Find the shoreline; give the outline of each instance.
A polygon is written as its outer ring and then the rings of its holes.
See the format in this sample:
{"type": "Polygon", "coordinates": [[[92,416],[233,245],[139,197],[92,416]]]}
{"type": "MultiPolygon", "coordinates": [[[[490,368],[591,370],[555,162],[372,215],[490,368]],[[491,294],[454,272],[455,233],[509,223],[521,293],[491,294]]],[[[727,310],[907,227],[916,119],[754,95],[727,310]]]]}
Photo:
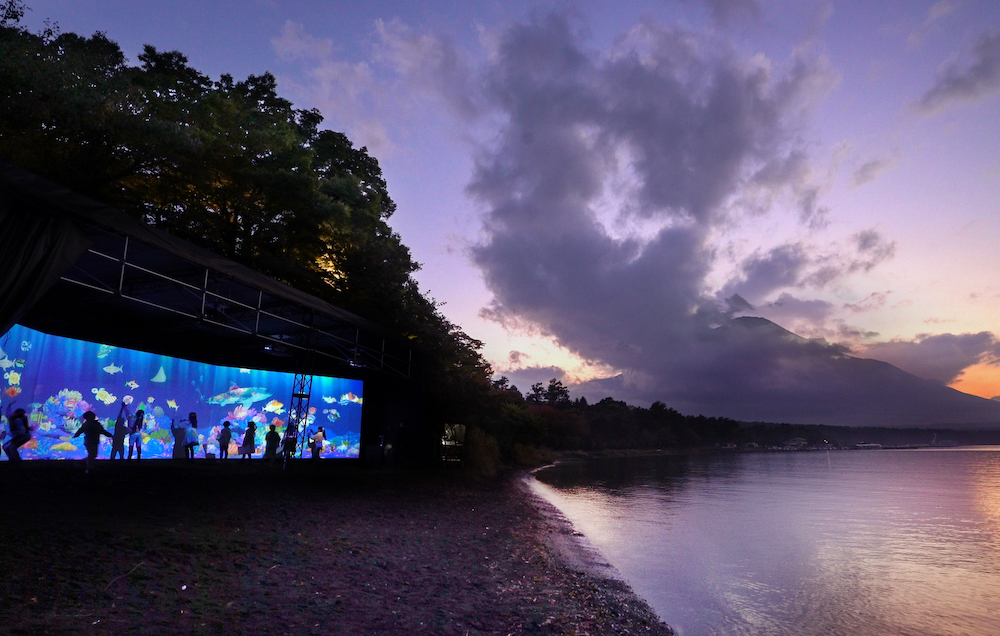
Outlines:
{"type": "Polygon", "coordinates": [[[159,461],[139,464],[103,461],[89,476],[74,462],[0,466],[0,476],[8,487],[8,504],[0,509],[0,573],[7,586],[0,622],[11,634],[226,634],[238,630],[247,635],[416,633],[456,635],[513,634],[673,634],[640,597],[605,567],[590,567],[568,522],[530,489],[518,472],[484,480],[456,471],[382,472],[335,464],[297,462],[287,471],[263,463],[159,461]]]}
{"type": "MultiPolygon", "coordinates": [[[[613,599],[611,603],[621,606],[630,619],[650,628],[645,633],[669,635],[675,636],[675,632],[657,615],[648,602],[634,591],[620,572],[594,547],[586,536],[577,530],[569,519],[553,504],[537,491],[533,474],[540,467],[522,475],[518,485],[542,519],[547,529],[541,536],[542,541],[564,567],[594,582],[604,595],[613,599]]],[[[627,630],[621,633],[636,633],[627,630]]]]}

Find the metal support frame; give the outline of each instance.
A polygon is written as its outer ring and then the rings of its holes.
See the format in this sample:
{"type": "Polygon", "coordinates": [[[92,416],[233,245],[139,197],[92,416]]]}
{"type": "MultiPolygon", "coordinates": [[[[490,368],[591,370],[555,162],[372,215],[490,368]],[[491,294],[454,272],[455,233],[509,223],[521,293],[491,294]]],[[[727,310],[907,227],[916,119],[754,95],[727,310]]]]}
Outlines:
{"type": "Polygon", "coordinates": [[[311,389],[313,378],[311,374],[297,373],[294,378],[292,395],[289,406],[288,427],[295,426],[295,435],[297,446],[297,451],[300,458],[306,446],[304,434],[308,427],[311,389]]]}
{"type": "Polygon", "coordinates": [[[386,352],[386,338],[367,333],[364,343],[361,328],[346,324],[342,325],[355,333],[343,333],[334,320],[326,320],[328,327],[323,329],[312,309],[289,301],[273,304],[270,310],[265,308],[265,291],[202,266],[167,254],[160,250],[105,230],[99,230],[105,239],[87,251],[92,263],[112,262],[117,264],[111,277],[97,265],[87,266],[83,259],[60,280],[226,329],[249,335],[280,346],[322,356],[354,367],[371,368],[408,379],[412,373],[412,350],[407,350],[404,358],[386,352]],[[152,269],[136,261],[152,252],[184,265],[183,273],[177,275],[152,269]],[[262,331],[264,318],[270,326],[269,334],[262,331]],[[294,339],[289,333],[300,334],[294,339]]]}

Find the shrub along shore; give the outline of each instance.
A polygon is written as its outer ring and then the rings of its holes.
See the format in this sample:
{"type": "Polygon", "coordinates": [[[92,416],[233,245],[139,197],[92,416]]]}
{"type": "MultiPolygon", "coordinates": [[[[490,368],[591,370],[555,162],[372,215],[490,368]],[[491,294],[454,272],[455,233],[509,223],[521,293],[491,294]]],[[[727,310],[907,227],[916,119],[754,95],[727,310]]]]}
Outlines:
{"type": "Polygon", "coordinates": [[[89,475],[71,462],[26,462],[19,466],[0,465],[9,500],[0,510],[0,575],[6,584],[0,619],[6,634],[228,634],[380,634],[389,633],[474,634],[668,634],[672,633],[626,585],[582,558],[567,523],[530,493],[516,472],[483,479],[454,471],[369,471],[332,462],[294,462],[287,470],[257,462],[193,461],[103,462],[89,475]]]}

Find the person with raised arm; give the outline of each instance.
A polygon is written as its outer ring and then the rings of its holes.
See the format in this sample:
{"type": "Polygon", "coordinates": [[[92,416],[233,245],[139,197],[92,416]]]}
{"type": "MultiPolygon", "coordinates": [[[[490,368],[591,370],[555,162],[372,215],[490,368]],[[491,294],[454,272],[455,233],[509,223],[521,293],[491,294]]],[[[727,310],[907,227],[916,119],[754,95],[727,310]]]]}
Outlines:
{"type": "Polygon", "coordinates": [[[84,444],[87,450],[86,469],[87,474],[96,466],[96,458],[98,453],[101,435],[113,438],[112,434],[108,432],[98,420],[96,414],[92,411],[88,411],[84,413],[83,422],[81,426],[74,435],[74,438],[84,434],[84,444]]]}

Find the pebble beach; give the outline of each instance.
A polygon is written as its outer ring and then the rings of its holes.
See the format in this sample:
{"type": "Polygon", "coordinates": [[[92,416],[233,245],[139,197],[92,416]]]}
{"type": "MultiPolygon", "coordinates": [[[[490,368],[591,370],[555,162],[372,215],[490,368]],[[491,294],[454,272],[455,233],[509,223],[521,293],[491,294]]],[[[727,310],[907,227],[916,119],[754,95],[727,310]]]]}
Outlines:
{"type": "Polygon", "coordinates": [[[562,516],[533,495],[519,472],[486,478],[453,471],[379,471],[331,462],[296,461],[287,466],[197,459],[192,461],[101,462],[90,475],[71,462],[30,462],[0,465],[8,501],[0,512],[0,578],[3,582],[0,631],[13,634],[455,634],[673,634],[626,584],[587,554],[562,516]]]}

